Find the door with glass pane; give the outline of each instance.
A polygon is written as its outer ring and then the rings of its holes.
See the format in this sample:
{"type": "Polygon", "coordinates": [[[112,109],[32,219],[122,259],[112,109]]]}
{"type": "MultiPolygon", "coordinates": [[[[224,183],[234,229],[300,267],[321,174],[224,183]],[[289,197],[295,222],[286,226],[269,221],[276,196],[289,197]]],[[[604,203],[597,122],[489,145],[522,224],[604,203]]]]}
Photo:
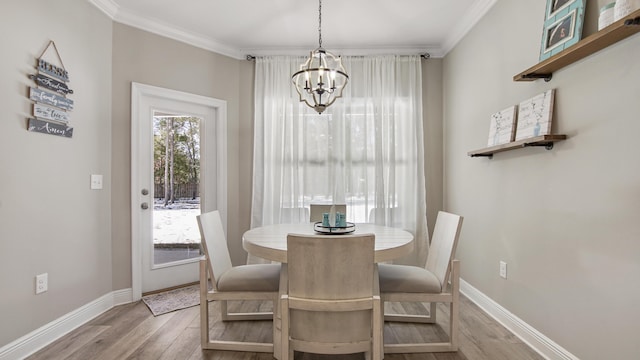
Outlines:
{"type": "MultiPolygon", "coordinates": [[[[198,281],[198,260],[200,256],[200,236],[196,216],[202,212],[221,208],[217,198],[219,165],[217,160],[215,123],[219,117],[215,107],[194,103],[189,98],[181,99],[186,94],[166,90],[166,96],[140,96],[132,120],[132,218],[133,238],[132,257],[139,248],[140,289],[142,293],[178,286],[198,281]]],[[[133,260],[134,298],[136,298],[136,259],[133,260]]]]}

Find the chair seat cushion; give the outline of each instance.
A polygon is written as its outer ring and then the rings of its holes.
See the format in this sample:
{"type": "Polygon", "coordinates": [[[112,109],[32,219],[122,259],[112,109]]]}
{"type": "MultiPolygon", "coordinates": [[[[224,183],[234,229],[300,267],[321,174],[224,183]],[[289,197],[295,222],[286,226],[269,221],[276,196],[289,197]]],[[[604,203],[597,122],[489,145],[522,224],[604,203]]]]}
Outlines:
{"type": "Polygon", "coordinates": [[[442,289],[439,281],[433,273],[421,267],[401,265],[379,264],[378,267],[379,272],[380,290],[381,293],[440,293],[442,289]]]}
{"type": "Polygon", "coordinates": [[[254,265],[244,265],[230,268],[220,276],[217,285],[219,291],[253,291],[276,292],[279,290],[280,264],[258,264],[254,265]]]}

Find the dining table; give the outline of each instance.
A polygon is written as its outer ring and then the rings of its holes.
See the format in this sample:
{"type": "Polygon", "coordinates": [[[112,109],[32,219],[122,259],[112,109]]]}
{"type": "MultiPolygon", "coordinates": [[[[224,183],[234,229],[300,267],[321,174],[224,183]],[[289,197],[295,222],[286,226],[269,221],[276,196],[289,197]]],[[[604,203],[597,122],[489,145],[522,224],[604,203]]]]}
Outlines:
{"type": "MultiPolygon", "coordinates": [[[[277,262],[282,264],[279,299],[286,293],[287,275],[287,235],[292,234],[332,236],[336,235],[317,232],[317,224],[311,223],[296,223],[294,224],[276,224],[257,227],[249,230],[244,233],[242,238],[243,248],[250,254],[257,257],[277,262]]],[[[356,223],[355,230],[344,235],[375,234],[375,250],[374,259],[376,263],[387,262],[409,254],[414,249],[414,236],[409,232],[402,229],[368,223],[356,223]]],[[[273,335],[274,357],[280,360],[282,347],[281,330],[281,321],[279,301],[274,304],[273,335]]]]}

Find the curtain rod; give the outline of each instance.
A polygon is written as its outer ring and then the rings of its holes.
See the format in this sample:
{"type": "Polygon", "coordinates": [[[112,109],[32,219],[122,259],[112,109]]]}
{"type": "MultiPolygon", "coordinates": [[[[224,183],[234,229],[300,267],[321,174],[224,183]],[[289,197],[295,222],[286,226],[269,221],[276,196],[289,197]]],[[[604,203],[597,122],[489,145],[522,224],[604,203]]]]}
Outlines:
{"type": "MultiPolygon", "coordinates": [[[[248,54],[247,56],[246,54],[246,60],[249,61],[256,61],[254,60],[258,57],[253,55],[248,54]]],[[[426,53],[419,54],[422,59],[428,59],[432,56],[430,54],[425,52],[426,53]]],[[[356,56],[351,56],[354,57],[358,57],[356,56]]]]}

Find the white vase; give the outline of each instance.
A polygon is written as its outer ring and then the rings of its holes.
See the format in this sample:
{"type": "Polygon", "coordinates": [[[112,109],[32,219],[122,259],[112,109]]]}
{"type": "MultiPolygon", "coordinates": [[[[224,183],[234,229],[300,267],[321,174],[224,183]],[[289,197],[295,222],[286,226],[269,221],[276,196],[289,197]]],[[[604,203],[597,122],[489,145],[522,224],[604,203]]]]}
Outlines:
{"type": "Polygon", "coordinates": [[[598,30],[600,30],[608,26],[614,22],[614,10],[615,2],[611,2],[600,8],[600,13],[598,21],[598,30]]]}
{"type": "Polygon", "coordinates": [[[640,8],[640,0],[617,0],[614,7],[614,21],[618,21],[636,10],[640,8]]]}

